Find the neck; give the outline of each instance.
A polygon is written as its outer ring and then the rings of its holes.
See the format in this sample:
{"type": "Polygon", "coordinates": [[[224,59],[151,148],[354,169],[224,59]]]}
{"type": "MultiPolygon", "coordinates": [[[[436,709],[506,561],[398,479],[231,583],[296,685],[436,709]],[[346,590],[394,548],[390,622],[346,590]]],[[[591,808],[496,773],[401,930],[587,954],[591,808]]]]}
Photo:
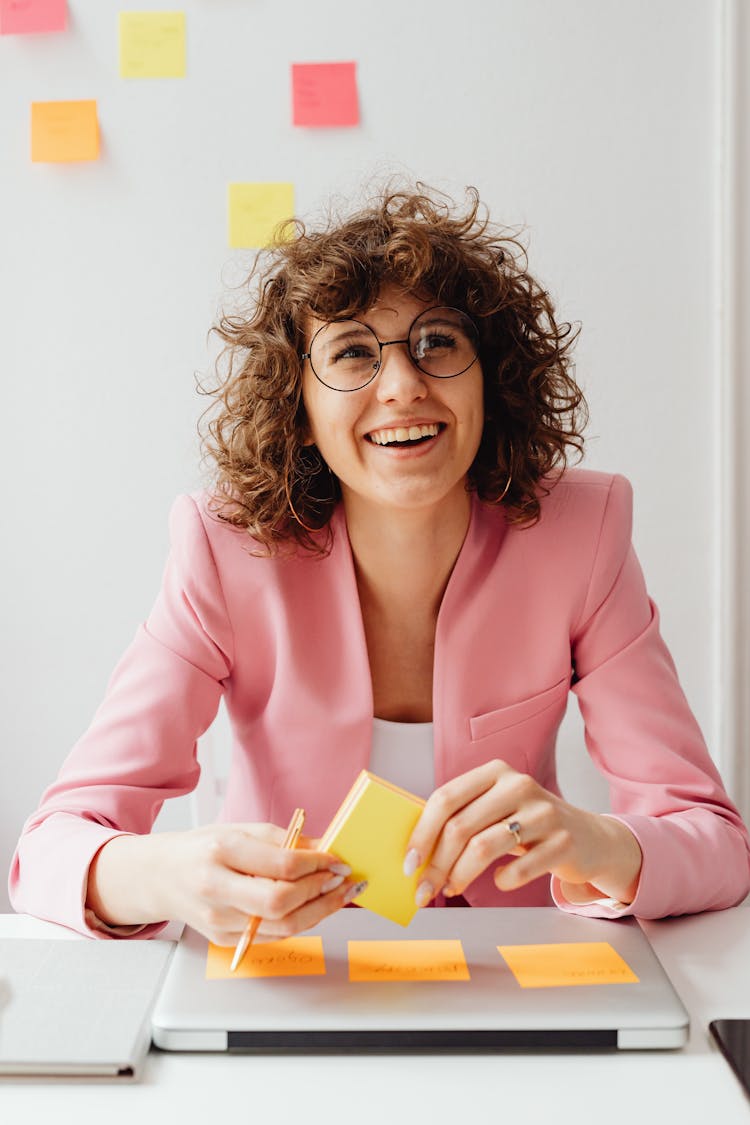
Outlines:
{"type": "Polygon", "coordinates": [[[410,616],[417,608],[436,617],[449,579],[468,529],[471,511],[471,496],[463,491],[450,502],[444,502],[438,510],[417,511],[370,507],[365,511],[344,499],[347,527],[361,599],[392,613],[409,610],[410,616]]]}

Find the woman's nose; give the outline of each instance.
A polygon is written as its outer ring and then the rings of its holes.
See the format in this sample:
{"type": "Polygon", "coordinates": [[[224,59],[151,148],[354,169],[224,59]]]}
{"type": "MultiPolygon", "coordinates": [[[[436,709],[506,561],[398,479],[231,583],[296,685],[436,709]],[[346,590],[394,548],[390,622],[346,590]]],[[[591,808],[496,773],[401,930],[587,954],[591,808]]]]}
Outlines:
{"type": "Polygon", "coordinates": [[[377,396],[380,401],[414,401],[422,399],[427,396],[426,375],[417,368],[411,358],[406,343],[401,341],[387,345],[381,352],[381,366],[376,379],[377,396]]]}

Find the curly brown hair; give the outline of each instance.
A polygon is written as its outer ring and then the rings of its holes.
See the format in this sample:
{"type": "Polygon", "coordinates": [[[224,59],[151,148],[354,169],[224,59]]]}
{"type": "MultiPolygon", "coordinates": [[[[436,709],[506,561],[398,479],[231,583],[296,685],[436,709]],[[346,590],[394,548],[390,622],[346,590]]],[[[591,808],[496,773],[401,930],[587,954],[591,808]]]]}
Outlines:
{"type": "Polygon", "coordinates": [[[440,193],[419,183],[415,189],[384,189],[365,207],[342,219],[331,215],[322,229],[308,229],[298,218],[281,225],[272,246],[258,254],[247,282],[250,299],[248,310],[223,314],[214,328],[224,345],[216,365],[216,384],[200,389],[214,398],[201,422],[215,409],[203,437],[203,451],[214,467],[213,509],[221,519],[248,531],[266,552],[275,553],[284,546],[324,554],[330,547],[329,519],[340,496],[340,485],[315,447],[303,444],[307,432],[301,377],[305,327],[309,317],[325,320],[358,316],[371,307],[385,283],[436,303],[464,309],[478,325],[484,386],[485,423],[480,446],[466,483],[484,502],[501,503],[510,522],[526,526],[539,519],[541,498],[565,470],[571,448],[581,457],[587,412],[584,396],[573,377],[570,351],[578,333],[568,322],[557,325],[550,297],[528,273],[526,251],[514,233],[491,224],[475,188],[467,188],[468,206],[462,211],[440,193]]]}

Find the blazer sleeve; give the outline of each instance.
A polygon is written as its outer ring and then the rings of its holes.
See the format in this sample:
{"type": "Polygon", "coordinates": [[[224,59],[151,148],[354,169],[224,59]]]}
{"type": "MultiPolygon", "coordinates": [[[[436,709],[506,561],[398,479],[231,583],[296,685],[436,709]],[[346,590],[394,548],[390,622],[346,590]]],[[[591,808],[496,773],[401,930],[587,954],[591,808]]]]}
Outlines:
{"type": "Polygon", "coordinates": [[[159,594],[152,611],[113,672],[104,699],[87,731],[72,749],[53,784],[43,794],[40,805],[25,824],[10,868],[9,889],[13,909],[57,922],[91,936],[152,936],[164,923],[143,927],[104,927],[84,908],[89,865],[101,846],[119,834],[148,834],[165,799],[186,794],[195,788],[201,771],[196,759],[197,739],[206,731],[215,716],[232,663],[232,637],[219,578],[201,515],[193,498],[184,495],[175,502],[170,515],[171,548],[159,594]]]}
{"type": "Polygon", "coordinates": [[[636,899],[627,907],[597,904],[574,906],[565,901],[558,880],[553,879],[552,892],[558,905],[573,912],[608,917],[632,914],[647,918],[725,908],[740,902],[750,889],[750,849],[748,833],[737,810],[728,797],[680,685],[673,661],[659,631],[659,614],[647,594],[642,572],[631,544],[632,492],[628,481],[618,476],[612,478],[584,608],[572,636],[575,691],[585,726],[586,743],[593,760],[609,781],[612,814],[632,830],[643,852],[643,864],[636,899]]]}

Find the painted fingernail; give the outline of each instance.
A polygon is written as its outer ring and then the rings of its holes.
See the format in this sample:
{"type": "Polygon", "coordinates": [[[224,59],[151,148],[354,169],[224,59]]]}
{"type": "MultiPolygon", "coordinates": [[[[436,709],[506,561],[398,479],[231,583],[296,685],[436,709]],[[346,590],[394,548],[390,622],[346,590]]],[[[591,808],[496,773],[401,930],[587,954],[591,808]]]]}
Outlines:
{"type": "Polygon", "coordinates": [[[420,858],[416,849],[412,848],[407,853],[404,860],[403,869],[404,876],[412,876],[416,871],[420,864],[420,858]]]}
{"type": "Polygon", "coordinates": [[[344,898],[344,902],[348,903],[355,899],[364,892],[368,885],[368,881],[364,880],[351,886],[348,890],[344,898]]]}
{"type": "Polygon", "coordinates": [[[337,862],[329,865],[329,870],[333,873],[345,877],[351,874],[351,867],[346,864],[337,862]]]}
{"type": "Polygon", "coordinates": [[[415,899],[417,906],[421,908],[427,905],[434,893],[434,889],[431,883],[427,881],[423,881],[418,887],[416,892],[415,899]]]}
{"type": "Polygon", "coordinates": [[[321,887],[321,893],[325,894],[339,887],[343,882],[345,877],[342,873],[334,876],[326,881],[321,887]]]}

